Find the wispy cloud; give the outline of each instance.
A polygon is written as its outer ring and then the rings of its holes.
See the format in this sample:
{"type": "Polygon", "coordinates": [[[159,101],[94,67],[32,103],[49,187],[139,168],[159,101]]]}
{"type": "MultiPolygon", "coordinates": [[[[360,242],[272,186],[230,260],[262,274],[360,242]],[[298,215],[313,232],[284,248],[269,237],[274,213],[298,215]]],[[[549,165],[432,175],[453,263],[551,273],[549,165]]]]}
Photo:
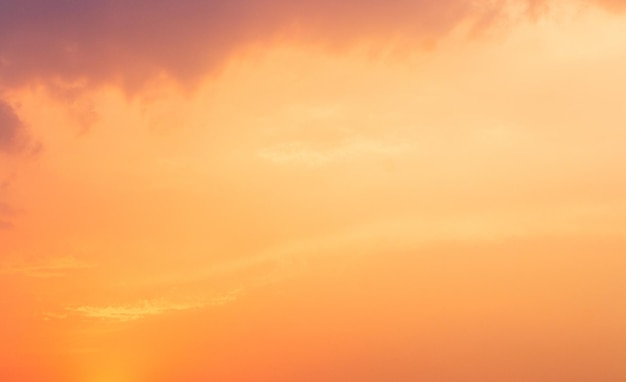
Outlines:
{"type": "Polygon", "coordinates": [[[207,299],[183,302],[164,299],[159,299],[145,300],[131,304],[122,305],[94,306],[89,305],[65,308],[68,314],[47,314],[47,317],[52,317],[62,319],[73,315],[91,319],[96,319],[123,322],[133,321],[152,316],[156,316],[174,312],[192,310],[224,305],[235,300],[241,293],[242,289],[236,289],[224,294],[207,299]]]}
{"type": "Polygon", "coordinates": [[[95,264],[84,261],[71,256],[66,256],[62,257],[58,257],[33,261],[21,260],[10,263],[0,264],[0,274],[19,274],[31,277],[45,278],[62,276],[71,271],[93,268],[95,264]]]}
{"type": "Polygon", "coordinates": [[[371,140],[355,139],[351,141],[329,147],[317,147],[307,142],[288,142],[261,149],[258,152],[259,157],[278,164],[300,164],[313,167],[321,166],[338,161],[343,161],[365,156],[380,156],[385,157],[398,155],[408,150],[409,146],[403,143],[389,143],[371,140]]]}
{"type": "Polygon", "coordinates": [[[49,320],[58,319],[64,319],[68,317],[68,314],[66,313],[47,312],[43,314],[44,320],[49,321],[49,320]]]}

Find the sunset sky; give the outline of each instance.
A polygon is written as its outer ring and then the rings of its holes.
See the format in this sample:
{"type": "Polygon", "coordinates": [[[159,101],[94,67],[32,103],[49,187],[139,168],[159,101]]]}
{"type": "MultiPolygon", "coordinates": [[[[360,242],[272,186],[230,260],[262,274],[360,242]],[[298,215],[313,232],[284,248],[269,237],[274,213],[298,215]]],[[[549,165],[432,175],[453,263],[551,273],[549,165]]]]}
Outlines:
{"type": "Polygon", "coordinates": [[[626,1],[615,0],[0,0],[0,382],[626,382],[626,1]]]}

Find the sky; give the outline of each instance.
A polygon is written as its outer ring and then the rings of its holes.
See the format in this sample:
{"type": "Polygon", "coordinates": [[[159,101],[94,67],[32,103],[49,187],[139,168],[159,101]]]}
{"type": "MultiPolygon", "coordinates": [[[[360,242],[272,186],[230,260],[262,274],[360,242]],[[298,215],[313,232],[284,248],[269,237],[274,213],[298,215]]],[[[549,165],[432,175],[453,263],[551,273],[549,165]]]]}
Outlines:
{"type": "Polygon", "coordinates": [[[56,0],[0,0],[0,380],[8,382],[172,382],[176,381],[271,382],[364,381],[485,382],[626,381],[626,129],[626,74],[626,3],[621,0],[230,0],[56,0]]]}

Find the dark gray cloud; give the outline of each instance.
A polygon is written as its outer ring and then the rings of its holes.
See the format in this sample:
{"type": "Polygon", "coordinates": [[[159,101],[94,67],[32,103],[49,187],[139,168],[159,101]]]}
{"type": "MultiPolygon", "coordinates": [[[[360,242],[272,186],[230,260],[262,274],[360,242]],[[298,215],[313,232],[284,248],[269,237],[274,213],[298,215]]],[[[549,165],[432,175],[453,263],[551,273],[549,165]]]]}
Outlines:
{"type": "MultiPolygon", "coordinates": [[[[304,41],[336,47],[348,46],[362,40],[385,40],[400,35],[410,38],[419,47],[421,42],[432,42],[462,22],[470,21],[482,26],[498,19],[503,2],[486,2],[463,0],[220,0],[0,0],[0,82],[7,86],[16,86],[30,81],[79,80],[89,83],[116,81],[128,87],[138,86],[157,72],[166,72],[187,84],[216,69],[230,56],[250,44],[263,43],[277,39],[304,41]]],[[[539,0],[517,0],[524,6],[536,6],[539,0]]]]}
{"type": "MultiPolygon", "coordinates": [[[[231,55],[250,44],[263,43],[276,39],[295,40],[340,47],[364,40],[384,41],[398,35],[406,36],[420,46],[420,41],[429,43],[444,35],[460,23],[469,21],[480,27],[501,21],[502,10],[510,1],[439,0],[154,0],[0,0],[0,85],[15,86],[31,81],[80,80],[89,83],[116,81],[128,87],[138,86],[157,72],[166,72],[184,83],[193,84],[196,79],[218,68],[231,55]]],[[[534,13],[546,8],[554,0],[511,0],[534,13]]],[[[625,0],[585,0],[615,11],[626,8],[625,0]]]]}

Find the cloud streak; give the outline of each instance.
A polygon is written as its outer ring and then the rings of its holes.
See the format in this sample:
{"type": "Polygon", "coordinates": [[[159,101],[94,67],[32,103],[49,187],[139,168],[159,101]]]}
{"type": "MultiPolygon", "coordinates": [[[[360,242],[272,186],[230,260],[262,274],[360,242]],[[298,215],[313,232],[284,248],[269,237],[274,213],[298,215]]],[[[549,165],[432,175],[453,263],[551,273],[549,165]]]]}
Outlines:
{"type": "MultiPolygon", "coordinates": [[[[242,290],[234,290],[228,293],[206,300],[190,302],[175,302],[162,299],[146,300],[132,304],[123,305],[95,306],[88,305],[66,308],[67,312],[72,315],[77,315],[84,318],[123,322],[135,321],[152,316],[156,316],[170,313],[224,305],[235,300],[240,294],[242,290]]],[[[67,318],[68,314],[48,314],[45,316],[61,319],[67,318]]]]}
{"type": "Polygon", "coordinates": [[[30,277],[41,278],[61,277],[71,271],[89,269],[95,267],[95,264],[83,261],[72,256],[66,256],[62,257],[59,257],[37,261],[33,261],[29,262],[25,261],[21,261],[12,263],[7,263],[0,267],[0,275],[5,274],[17,274],[30,277]]]}

